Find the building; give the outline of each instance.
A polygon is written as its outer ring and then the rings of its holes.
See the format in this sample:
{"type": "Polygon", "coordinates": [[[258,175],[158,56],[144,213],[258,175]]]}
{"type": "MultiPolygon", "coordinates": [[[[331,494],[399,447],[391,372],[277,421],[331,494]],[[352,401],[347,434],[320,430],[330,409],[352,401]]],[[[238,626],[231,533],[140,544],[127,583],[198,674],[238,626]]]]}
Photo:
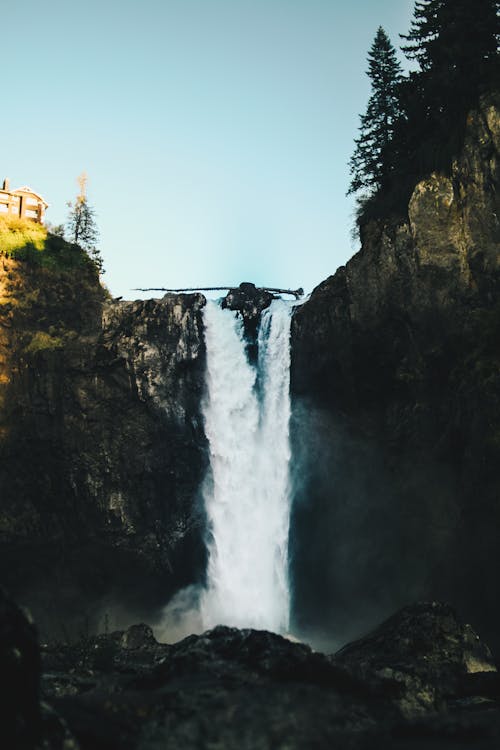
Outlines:
{"type": "Polygon", "coordinates": [[[9,180],[7,177],[3,182],[3,186],[0,192],[0,215],[16,216],[20,218],[27,219],[43,224],[45,211],[49,205],[39,194],[35,192],[29,187],[25,186],[14,190],[10,190],[9,180]]]}

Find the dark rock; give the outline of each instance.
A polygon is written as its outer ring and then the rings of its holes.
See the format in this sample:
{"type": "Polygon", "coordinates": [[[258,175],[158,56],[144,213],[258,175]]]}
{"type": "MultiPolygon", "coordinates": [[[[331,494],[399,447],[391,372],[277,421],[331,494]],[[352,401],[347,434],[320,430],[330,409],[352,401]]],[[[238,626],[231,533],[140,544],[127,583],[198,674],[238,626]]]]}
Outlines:
{"type": "Polygon", "coordinates": [[[149,646],[155,646],[157,643],[152,631],[151,627],[145,624],[138,624],[130,627],[123,635],[121,641],[122,646],[127,649],[133,649],[146,648],[149,646]]]}
{"type": "MultiPolygon", "coordinates": [[[[116,652],[112,667],[105,670],[92,669],[94,684],[85,690],[76,691],[72,682],[64,693],[64,675],[51,673],[44,681],[46,696],[66,719],[83,748],[179,748],[207,748],[217,746],[228,748],[322,748],[337,740],[345,748],[365,748],[366,736],[371,736],[379,709],[370,710],[367,704],[367,693],[359,683],[332,663],[329,658],[312,652],[308,646],[293,643],[270,633],[219,627],[201,636],[192,636],[172,646],[146,645],[135,653],[134,661],[129,659],[130,651],[120,646],[116,652]],[[54,691],[56,675],[60,679],[54,691]]],[[[124,642],[122,633],[99,637],[117,644],[124,642]]],[[[65,664],[73,669],[72,681],[80,668],[75,657],[65,664]]],[[[94,650],[98,639],[90,639],[89,650],[94,650]]],[[[68,647],[67,657],[74,648],[68,647]]]]}
{"type": "Polygon", "coordinates": [[[40,660],[35,628],[18,606],[9,599],[0,588],[0,672],[2,683],[2,696],[0,700],[0,746],[7,748],[32,748],[39,739],[40,729],[39,689],[40,667],[40,660]]]}
{"type": "Polygon", "coordinates": [[[0,289],[7,303],[0,308],[0,534],[0,565],[4,583],[20,603],[29,605],[42,632],[65,639],[104,628],[105,620],[126,625],[152,615],[176,589],[203,577],[205,561],[204,514],[197,494],[208,463],[201,414],[205,360],[202,313],[205,300],[202,295],[169,295],[162,299],[130,302],[108,300],[94,275],[88,279],[83,271],[70,276],[62,269],[33,269],[29,264],[3,258],[0,262],[0,289]]]}
{"type": "Polygon", "coordinates": [[[460,622],[451,606],[437,602],[416,604],[404,608],[367,636],[346,646],[335,655],[335,662],[344,667],[360,680],[377,685],[380,690],[394,690],[399,706],[407,716],[438,709],[444,700],[460,696],[468,689],[476,695],[482,684],[473,678],[479,674],[498,675],[490,650],[478,637],[469,625],[465,625],[460,622]]]}
{"type": "Polygon", "coordinates": [[[342,649],[335,657],[313,652],[309,647],[264,631],[242,630],[220,626],[199,636],[193,635],[171,646],[158,644],[143,625],[64,647],[47,646],[44,650],[44,696],[62,713],[84,750],[180,748],[201,750],[216,747],[232,750],[240,747],[286,750],[321,750],[336,747],[357,750],[380,748],[426,748],[429,740],[438,748],[451,748],[450,741],[464,739],[490,750],[497,748],[500,710],[497,703],[486,702],[479,692],[464,703],[460,679],[472,675],[471,669],[492,667],[490,653],[468,626],[461,625],[449,605],[424,603],[403,609],[367,637],[342,649]],[[94,654],[109,647],[114,657],[105,666],[94,654]],[[57,648],[63,658],[56,669],[57,648]]]}
{"type": "Polygon", "coordinates": [[[332,663],[329,657],[314,652],[306,644],[296,643],[270,632],[219,626],[201,636],[193,635],[172,646],[168,654],[148,679],[148,684],[162,684],[167,680],[188,674],[216,677],[220,674],[241,673],[252,681],[269,680],[303,682],[361,694],[366,690],[360,681],[332,663]]]}
{"type": "Polygon", "coordinates": [[[472,618],[493,648],[500,647],[500,602],[497,592],[497,572],[500,567],[498,488],[500,484],[500,223],[500,95],[485,96],[478,110],[470,113],[463,150],[455,160],[450,175],[434,174],[416,184],[406,216],[367,224],[363,230],[361,250],[333,276],[321,283],[303,305],[296,308],[292,323],[292,424],[294,487],[291,540],[295,630],[321,644],[333,631],[341,642],[352,639],[410,600],[452,600],[468,620],[472,618]]]}
{"type": "Polygon", "coordinates": [[[235,311],[239,311],[243,319],[244,330],[248,341],[248,353],[251,361],[256,361],[257,357],[258,349],[257,335],[260,321],[263,310],[269,307],[273,300],[278,297],[265,289],[255,287],[254,283],[244,282],[237,288],[230,289],[228,293],[222,302],[222,307],[235,311]]]}
{"type": "Polygon", "coordinates": [[[40,703],[40,655],[35,626],[25,613],[0,588],[0,674],[2,682],[0,705],[0,747],[6,750],[79,750],[78,744],[68,729],[65,723],[48,705],[40,703]]]}
{"type": "Polygon", "coordinates": [[[43,675],[44,696],[50,703],[54,697],[78,695],[116,683],[120,684],[123,679],[129,682],[132,675],[136,678],[149,673],[156,663],[170,651],[170,646],[157,642],[149,626],[142,624],[132,626],[125,631],[117,631],[107,634],[86,637],[74,643],[64,643],[52,642],[42,645],[43,675]]]}

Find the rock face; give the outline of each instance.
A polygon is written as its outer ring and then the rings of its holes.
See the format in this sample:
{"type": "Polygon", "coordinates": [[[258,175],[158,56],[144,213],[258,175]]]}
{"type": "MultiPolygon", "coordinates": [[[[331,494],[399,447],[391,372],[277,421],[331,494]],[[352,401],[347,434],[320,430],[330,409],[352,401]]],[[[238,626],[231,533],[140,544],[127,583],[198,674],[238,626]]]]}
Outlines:
{"type": "MultiPolygon", "coordinates": [[[[365,225],[360,253],[321,285],[294,315],[292,332],[293,458],[294,497],[290,540],[295,630],[319,643],[334,636],[340,645],[412,599],[448,599],[479,626],[488,641],[499,647],[497,577],[499,568],[500,404],[500,95],[491,95],[470,115],[465,143],[450,176],[432,174],[415,187],[406,218],[365,225]]],[[[24,261],[0,257],[0,561],[3,582],[21,603],[30,604],[42,631],[65,637],[100,625],[125,626],[138,617],[153,620],[155,609],[179,588],[203,579],[205,563],[205,517],[198,495],[208,462],[201,415],[205,366],[201,295],[170,295],[158,300],[123,302],[109,300],[90,267],[79,271],[30,263],[28,252],[24,261]]],[[[256,356],[257,321],[274,296],[247,283],[230,292],[223,304],[242,313],[252,358],[256,356]]]]}
{"type": "Polygon", "coordinates": [[[469,625],[461,624],[451,606],[438,602],[409,605],[394,615],[367,636],[342,648],[335,656],[336,664],[342,665],[360,680],[372,683],[374,691],[391,692],[391,684],[400,710],[409,717],[439,709],[447,699],[464,697],[474,691],[475,675],[484,677],[482,690],[487,690],[488,679],[499,688],[500,684],[496,666],[489,648],[482,642],[469,625]]]}
{"type": "Polygon", "coordinates": [[[258,349],[257,337],[262,311],[269,307],[276,296],[267,290],[257,288],[253,283],[243,282],[236,288],[230,289],[228,293],[222,302],[222,307],[239,312],[243,319],[243,324],[248,344],[248,354],[251,360],[255,361],[257,359],[258,349]]]}
{"type": "Polygon", "coordinates": [[[247,282],[243,282],[236,288],[230,289],[228,293],[222,302],[222,307],[232,310],[236,310],[240,312],[249,331],[256,332],[262,311],[268,307],[276,296],[265,289],[257,288],[253,283],[247,282]]]}
{"type": "Polygon", "coordinates": [[[85,640],[71,646],[42,645],[42,696],[64,719],[83,750],[153,750],[157,748],[193,750],[253,748],[267,750],[326,750],[332,747],[360,750],[376,748],[429,748],[456,748],[466,736],[471,747],[496,748],[499,738],[499,705],[500,683],[488,649],[469,628],[459,622],[449,606],[437,603],[420,603],[398,613],[371,634],[332,657],[268,632],[218,627],[199,636],[193,635],[172,646],[157,643],[146,625],[85,640]],[[470,673],[480,666],[492,671],[470,673]]]}
{"type": "Polygon", "coordinates": [[[291,538],[293,546],[296,626],[320,639],[324,623],[343,641],[413,598],[444,598],[454,602],[468,619],[474,617],[485,636],[497,646],[500,605],[496,592],[500,555],[497,533],[500,523],[500,306],[500,95],[484,98],[480,108],[469,116],[465,143],[450,176],[434,174],[417,185],[410,201],[407,220],[371,223],[363,228],[361,252],[318,287],[294,316],[292,331],[292,384],[294,407],[295,496],[291,538]]]}
{"type": "Polygon", "coordinates": [[[204,575],[204,514],[197,497],[206,466],[205,441],[200,411],[204,385],[205,358],[201,312],[206,300],[200,295],[167,295],[163,299],[122,303],[107,299],[94,274],[71,274],[0,258],[0,496],[1,569],[3,582],[21,602],[29,604],[43,631],[80,631],[102,624],[103,618],[126,621],[167,600],[175,589],[204,575]]]}

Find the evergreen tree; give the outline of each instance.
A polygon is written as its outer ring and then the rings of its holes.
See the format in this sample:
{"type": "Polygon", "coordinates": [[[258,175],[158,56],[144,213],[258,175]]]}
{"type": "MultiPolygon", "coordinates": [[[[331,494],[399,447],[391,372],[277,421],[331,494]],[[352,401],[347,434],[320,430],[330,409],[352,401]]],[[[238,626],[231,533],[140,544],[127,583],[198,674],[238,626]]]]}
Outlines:
{"type": "Polygon", "coordinates": [[[408,58],[418,64],[418,69],[412,72],[401,88],[401,103],[403,114],[395,135],[395,148],[398,152],[400,170],[415,179],[432,170],[448,170],[453,158],[462,147],[467,112],[475,106],[481,93],[499,84],[499,61],[498,48],[500,36],[499,0],[416,0],[410,33],[401,36],[408,43],[402,48],[408,58]]]}
{"type": "Polygon", "coordinates": [[[70,212],[68,217],[67,228],[69,237],[72,242],[87,250],[91,247],[96,244],[98,237],[98,232],[95,221],[95,212],[89,205],[86,198],[79,197],[75,202],[75,204],[69,203],[70,212]]]}
{"type": "Polygon", "coordinates": [[[421,91],[421,100],[425,107],[425,114],[432,116],[440,112],[447,112],[453,116],[472,104],[482,89],[488,89],[492,83],[498,82],[498,52],[500,36],[500,0],[416,0],[414,16],[409,34],[402,37],[409,43],[402,48],[408,58],[419,64],[420,79],[417,84],[421,91]]]}
{"type": "Polygon", "coordinates": [[[400,114],[398,87],[402,78],[401,66],[397,58],[395,49],[383,28],[379,27],[368,56],[368,75],[371,81],[371,94],[365,114],[360,116],[360,137],[355,140],[355,151],[349,162],[351,178],[348,195],[363,189],[375,192],[388,180],[391,171],[390,146],[395,126],[400,114]]]}
{"type": "Polygon", "coordinates": [[[89,205],[85,195],[80,194],[74,203],[68,203],[70,210],[67,222],[67,231],[69,240],[84,249],[91,258],[96,266],[99,272],[103,274],[103,262],[101,254],[97,246],[99,234],[95,218],[95,210],[89,205]]]}

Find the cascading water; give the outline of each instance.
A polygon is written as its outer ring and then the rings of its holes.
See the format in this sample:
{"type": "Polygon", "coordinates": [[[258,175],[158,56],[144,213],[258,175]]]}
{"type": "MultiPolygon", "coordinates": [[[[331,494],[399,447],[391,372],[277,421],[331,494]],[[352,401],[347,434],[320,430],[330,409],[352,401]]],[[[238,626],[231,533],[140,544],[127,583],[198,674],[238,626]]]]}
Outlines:
{"type": "Polygon", "coordinates": [[[200,609],[203,625],[207,628],[219,624],[266,629],[284,633],[288,627],[289,611],[288,560],[289,500],[289,426],[290,410],[289,385],[291,305],[277,299],[262,315],[258,341],[258,362],[255,368],[247,360],[242,320],[230,311],[221,309],[216,302],[208,302],[204,313],[207,353],[207,396],[204,409],[205,427],[210,449],[211,479],[205,487],[205,502],[211,533],[210,537],[207,587],[201,596],[200,609]]]}

